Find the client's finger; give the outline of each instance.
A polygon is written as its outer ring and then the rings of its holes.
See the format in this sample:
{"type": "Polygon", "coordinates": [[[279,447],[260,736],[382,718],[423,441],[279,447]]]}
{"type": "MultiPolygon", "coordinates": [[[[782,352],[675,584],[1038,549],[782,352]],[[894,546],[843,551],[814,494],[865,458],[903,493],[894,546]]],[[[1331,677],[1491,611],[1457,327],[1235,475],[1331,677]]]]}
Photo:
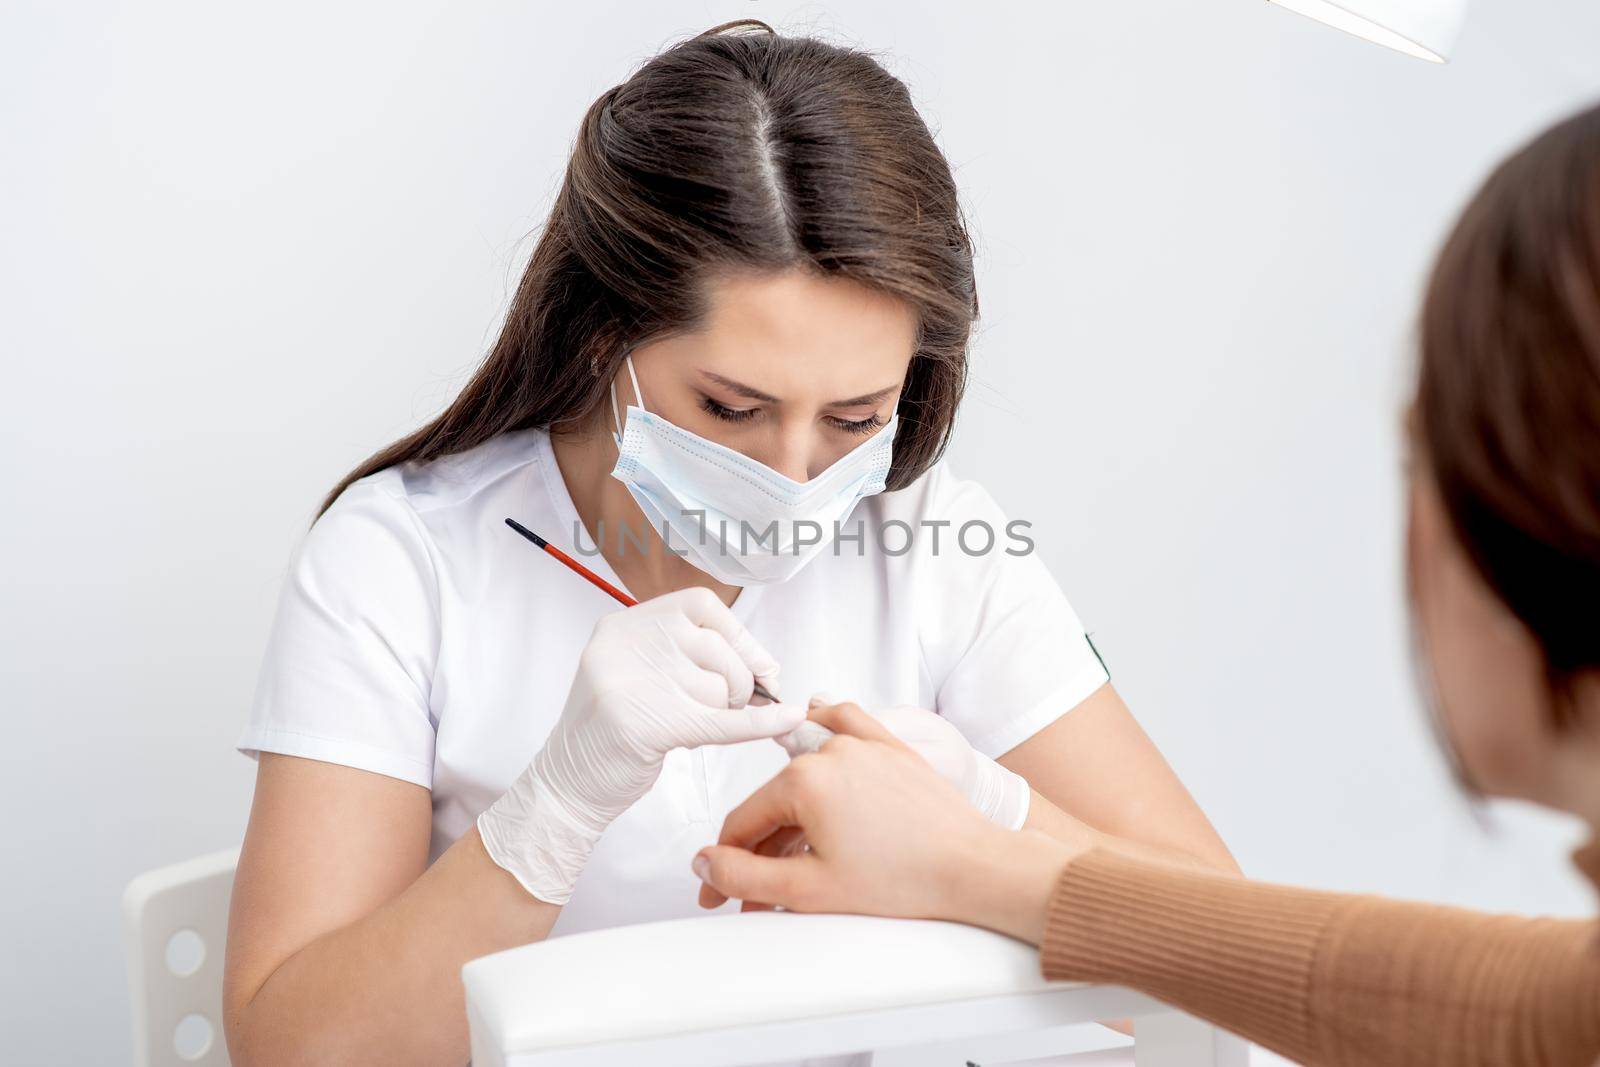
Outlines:
{"type": "Polygon", "coordinates": [[[798,800],[807,778],[815,778],[818,773],[817,755],[809,754],[797,757],[726,816],[717,843],[752,850],[775,832],[787,827],[801,827],[802,822],[798,815],[798,800]]]}
{"type": "Polygon", "coordinates": [[[698,895],[698,905],[704,909],[714,909],[727,902],[730,898],[720,892],[708,883],[702,883],[698,895]]]}
{"type": "Polygon", "coordinates": [[[739,848],[718,845],[705,848],[696,856],[693,866],[696,874],[714,894],[723,898],[779,905],[795,910],[806,910],[805,903],[811,898],[810,887],[815,875],[816,858],[810,852],[784,858],[759,856],[739,848]]]}
{"type": "MultiPolygon", "coordinates": [[[[800,827],[788,826],[777,830],[750,850],[754,855],[775,858],[783,858],[804,853],[805,832],[800,827]]],[[[741,904],[741,912],[773,910],[774,905],[752,900],[744,900],[741,904]]]]}
{"type": "MultiPolygon", "coordinates": [[[[796,777],[809,771],[814,755],[803,755],[798,757],[725,817],[718,844],[748,851],[782,828],[799,825],[795,812],[796,777]]],[[[718,907],[728,899],[709,885],[701,887],[699,902],[704,909],[718,907]]]]}
{"type": "Polygon", "coordinates": [[[902,749],[908,747],[875,718],[855,704],[847,702],[833,705],[809,706],[807,714],[809,720],[826,727],[834,733],[888,743],[902,749]]]}

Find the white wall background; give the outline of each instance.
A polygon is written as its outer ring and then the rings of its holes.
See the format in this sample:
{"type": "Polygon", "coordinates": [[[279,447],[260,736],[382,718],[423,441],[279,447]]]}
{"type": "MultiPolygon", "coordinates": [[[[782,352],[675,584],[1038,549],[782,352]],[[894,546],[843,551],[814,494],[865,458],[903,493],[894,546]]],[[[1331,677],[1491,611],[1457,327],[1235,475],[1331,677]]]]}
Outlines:
{"type": "Polygon", "coordinates": [[[746,14],[870,45],[911,84],[957,170],[980,239],[984,323],[954,456],[1016,515],[1035,521],[1043,550],[1106,653],[1118,685],[1255,875],[1523,910],[1583,911],[1591,900],[1562,866],[1572,827],[1512,810],[1486,838],[1451,791],[1409,690],[1398,566],[1397,412],[1405,392],[1413,307],[1431,250],[1491,161],[1600,89],[1600,8],[1588,0],[1478,0],[1452,66],[1438,68],[1370,47],[1257,1],[1189,0],[1038,5],[594,0],[580,5],[14,4],[0,15],[0,665],[6,692],[0,1056],[9,1062],[125,1062],[129,1029],[117,927],[120,888],[135,872],[237,842],[248,807],[252,766],[233,752],[284,564],[322,492],[360,458],[437,410],[489,342],[588,101],[676,37],[746,14]]]}

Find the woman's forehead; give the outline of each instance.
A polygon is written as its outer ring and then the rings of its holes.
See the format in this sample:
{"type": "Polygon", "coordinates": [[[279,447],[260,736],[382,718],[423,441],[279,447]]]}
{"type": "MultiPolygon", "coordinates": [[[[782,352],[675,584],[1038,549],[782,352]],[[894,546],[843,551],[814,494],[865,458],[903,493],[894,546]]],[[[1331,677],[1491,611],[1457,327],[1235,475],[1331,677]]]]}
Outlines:
{"type": "Polygon", "coordinates": [[[901,381],[915,346],[917,325],[914,310],[904,301],[852,281],[797,271],[774,275],[732,275],[708,282],[706,313],[699,329],[661,342],[659,348],[700,371],[751,385],[774,395],[821,390],[834,399],[871,393],[901,381]]]}

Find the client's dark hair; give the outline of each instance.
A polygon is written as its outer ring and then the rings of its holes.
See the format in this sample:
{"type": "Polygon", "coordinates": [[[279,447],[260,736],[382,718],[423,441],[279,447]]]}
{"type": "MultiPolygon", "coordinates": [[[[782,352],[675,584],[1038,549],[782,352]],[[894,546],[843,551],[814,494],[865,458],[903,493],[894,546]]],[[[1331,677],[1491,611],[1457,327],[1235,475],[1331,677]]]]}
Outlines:
{"type": "Polygon", "coordinates": [[[1578,676],[1600,668],[1600,296],[1600,106],[1552,127],[1501,165],[1485,183],[1459,222],[1437,261],[1423,308],[1415,427],[1455,534],[1490,587],[1529,630],[1540,646],[1561,722],[1572,716],[1571,685],[1578,676]]]}

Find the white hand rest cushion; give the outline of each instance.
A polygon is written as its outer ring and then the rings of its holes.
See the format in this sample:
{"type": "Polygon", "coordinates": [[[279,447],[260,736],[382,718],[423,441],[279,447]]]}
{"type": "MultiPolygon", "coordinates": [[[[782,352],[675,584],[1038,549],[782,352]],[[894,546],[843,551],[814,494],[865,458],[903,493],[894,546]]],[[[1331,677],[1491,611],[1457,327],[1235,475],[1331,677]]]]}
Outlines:
{"type": "Polygon", "coordinates": [[[614,928],[535,943],[471,961],[463,969],[464,984],[478,1019],[502,1052],[511,1053],[605,1042],[632,1041],[698,1031],[1039,991],[1064,985],[1043,980],[1036,948],[991,932],[952,923],[845,916],[759,912],[713,916],[614,928]]]}

